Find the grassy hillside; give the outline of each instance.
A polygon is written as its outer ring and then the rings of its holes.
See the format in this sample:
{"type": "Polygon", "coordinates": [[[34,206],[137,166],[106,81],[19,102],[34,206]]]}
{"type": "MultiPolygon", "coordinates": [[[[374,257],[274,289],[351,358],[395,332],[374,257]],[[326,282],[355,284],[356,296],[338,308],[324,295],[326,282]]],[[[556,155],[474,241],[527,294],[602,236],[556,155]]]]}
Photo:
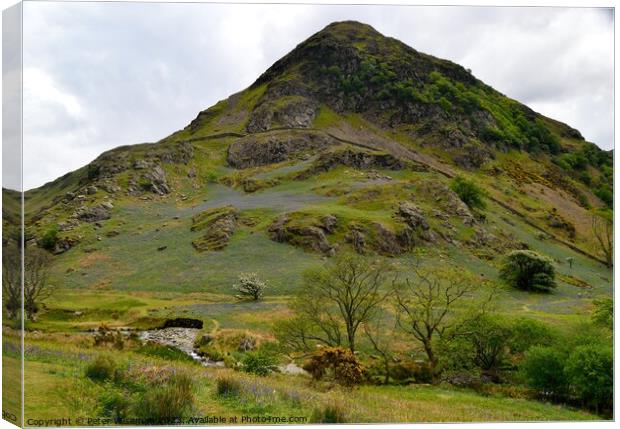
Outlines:
{"type": "MultiPolygon", "coordinates": [[[[589,411],[539,401],[519,377],[519,358],[502,370],[502,382],[484,384],[483,388],[461,388],[449,383],[428,386],[421,378],[391,385],[365,384],[343,394],[342,387],[311,381],[308,375],[275,374],[260,378],[229,369],[203,368],[177,350],[163,350],[161,345],[146,345],[126,333],[120,347],[93,343],[97,328],[150,330],[178,317],[203,320],[203,332],[214,337],[227,366],[239,368],[235,360],[244,358],[227,343],[245,335],[264,345],[277,342],[275,327],[295,316],[291,303],[308,285],[302,273],[323,267],[339,255],[354,252],[369,260],[383,258],[395,266],[400,279],[416,279],[418,265],[438,275],[455,275],[472,286],[472,303],[494,293],[490,307],[498,318],[537,320],[561,337],[584,330],[598,301],[612,297],[612,273],[593,226],[611,214],[612,158],[567,125],[542,116],[489,87],[458,65],[423,54],[360,23],[335,23],[305,41],[264,73],[252,86],[201,112],[188,126],[156,143],[122,147],[106,152],[90,164],[24,195],[27,250],[42,247],[50,256],[48,283],[55,288],[26,323],[26,417],[45,418],[62,415],[108,416],[122,408],[106,389],[140,399],[150,383],[133,385],[123,378],[104,384],[83,375],[99,355],[110,355],[129,377],[176,368],[192,377],[193,415],[288,415],[321,420],[336,397],[347,422],[475,421],[506,420],[588,420],[600,418],[589,411]],[[531,293],[510,287],[499,276],[507,253],[528,248],[550,259],[558,286],[552,293],[531,293]],[[255,272],[270,285],[263,301],[240,302],[233,287],[241,273],[255,272]],[[473,208],[453,189],[457,176],[479,188],[485,205],[473,208]],[[242,387],[232,398],[218,394],[218,376],[236,380],[242,387]],[[69,388],[74,400],[50,400],[69,388]]],[[[420,366],[425,357],[421,346],[402,332],[392,335],[398,361],[420,366]]],[[[3,227],[7,238],[18,228],[16,194],[3,189],[3,227]]],[[[377,353],[368,340],[362,340],[357,355],[367,368],[377,366],[377,353]]],[[[18,340],[5,315],[5,367],[15,363],[6,346],[18,340]]],[[[300,350],[278,359],[302,365],[308,355],[300,350]]],[[[396,314],[388,300],[379,306],[389,320],[396,314]]],[[[458,318],[471,309],[463,304],[453,315],[458,318]]]]}

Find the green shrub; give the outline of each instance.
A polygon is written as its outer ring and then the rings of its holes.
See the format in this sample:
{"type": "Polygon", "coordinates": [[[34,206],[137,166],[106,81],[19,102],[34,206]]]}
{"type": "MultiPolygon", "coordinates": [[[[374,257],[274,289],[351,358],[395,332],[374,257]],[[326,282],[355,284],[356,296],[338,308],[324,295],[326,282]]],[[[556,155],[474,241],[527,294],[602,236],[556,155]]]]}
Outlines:
{"type": "Polygon", "coordinates": [[[479,187],[473,182],[465,179],[457,175],[452,181],[450,185],[451,188],[467,206],[473,209],[483,209],[487,206],[484,200],[485,194],[484,190],[479,187]]]}
{"type": "Polygon", "coordinates": [[[261,376],[265,376],[278,370],[276,357],[261,350],[254,352],[246,352],[241,361],[241,369],[245,372],[252,373],[261,376]]]}
{"type": "Polygon", "coordinates": [[[102,381],[115,380],[119,378],[121,374],[121,371],[114,360],[109,356],[101,355],[96,357],[96,359],[86,366],[85,376],[92,380],[101,382],[102,381]]]}
{"type": "Polygon", "coordinates": [[[58,236],[59,232],[58,228],[55,226],[45,232],[41,239],[40,243],[43,248],[47,250],[53,250],[58,242],[58,236]]]}
{"type": "Polygon", "coordinates": [[[596,324],[607,328],[611,330],[613,329],[613,300],[610,298],[601,298],[603,299],[593,301],[595,307],[592,316],[592,321],[596,324]]]}
{"type": "Polygon", "coordinates": [[[528,386],[545,396],[550,396],[557,399],[563,396],[566,392],[568,384],[564,373],[565,357],[563,353],[552,347],[535,346],[526,352],[524,359],[520,366],[520,369],[528,386]]]}
{"type": "Polygon", "coordinates": [[[527,250],[517,250],[508,254],[504,261],[500,271],[500,276],[505,282],[511,286],[522,290],[533,291],[549,292],[557,286],[555,282],[555,271],[551,260],[535,252],[527,250]]]}
{"type": "Polygon", "coordinates": [[[311,419],[311,423],[329,423],[333,424],[338,423],[347,423],[347,415],[346,408],[341,404],[337,402],[334,402],[321,407],[315,408],[312,414],[311,419]]]}
{"type": "Polygon", "coordinates": [[[508,343],[511,353],[520,354],[525,352],[534,346],[549,346],[553,340],[554,336],[553,331],[544,323],[531,319],[521,318],[513,322],[511,326],[511,335],[508,343]]]}
{"type": "Polygon", "coordinates": [[[564,370],[567,379],[570,385],[571,391],[575,393],[582,402],[598,410],[603,409],[611,409],[613,402],[613,350],[611,346],[603,346],[595,344],[591,344],[578,347],[568,356],[564,370]]]}
{"type": "Polygon", "coordinates": [[[216,381],[216,391],[218,396],[227,397],[236,397],[240,395],[242,391],[242,387],[240,382],[236,379],[227,375],[219,376],[216,381]]]}
{"type": "Polygon", "coordinates": [[[155,384],[143,392],[136,404],[136,408],[135,413],[139,418],[148,419],[156,424],[174,423],[179,418],[187,416],[191,411],[194,402],[193,385],[193,381],[189,375],[182,373],[174,373],[166,379],[155,384]]]}

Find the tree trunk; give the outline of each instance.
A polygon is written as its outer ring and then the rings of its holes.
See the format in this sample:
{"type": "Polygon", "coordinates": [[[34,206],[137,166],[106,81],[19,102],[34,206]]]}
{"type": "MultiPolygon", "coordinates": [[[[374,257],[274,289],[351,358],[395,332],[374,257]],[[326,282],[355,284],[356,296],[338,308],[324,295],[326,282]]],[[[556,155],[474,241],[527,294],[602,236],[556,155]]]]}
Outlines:
{"type": "Polygon", "coordinates": [[[434,353],[430,340],[424,341],[424,348],[428,358],[430,371],[431,372],[432,384],[437,384],[437,378],[436,369],[438,364],[438,360],[434,353]]]}
{"type": "Polygon", "coordinates": [[[355,333],[352,326],[347,326],[347,331],[348,343],[350,351],[353,353],[355,352],[355,333]]]}

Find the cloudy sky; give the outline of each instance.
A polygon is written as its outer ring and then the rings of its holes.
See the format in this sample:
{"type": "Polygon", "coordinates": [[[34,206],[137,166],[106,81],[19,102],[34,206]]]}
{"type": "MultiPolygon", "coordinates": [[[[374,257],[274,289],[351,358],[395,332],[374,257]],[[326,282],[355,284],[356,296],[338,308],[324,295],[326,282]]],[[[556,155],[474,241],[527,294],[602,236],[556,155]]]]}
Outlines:
{"type": "Polygon", "coordinates": [[[24,8],[24,123],[25,189],[35,187],[88,163],[103,151],[120,145],[155,141],[188,124],[199,111],[251,84],[264,70],[306,38],[333,21],[351,19],[367,22],[384,34],[398,38],[418,50],[454,61],[472,70],[476,76],[497,89],[544,114],[563,121],[579,129],[587,139],[609,150],[613,145],[613,12],[605,9],[355,6],[257,5],[26,2],[24,8]]]}

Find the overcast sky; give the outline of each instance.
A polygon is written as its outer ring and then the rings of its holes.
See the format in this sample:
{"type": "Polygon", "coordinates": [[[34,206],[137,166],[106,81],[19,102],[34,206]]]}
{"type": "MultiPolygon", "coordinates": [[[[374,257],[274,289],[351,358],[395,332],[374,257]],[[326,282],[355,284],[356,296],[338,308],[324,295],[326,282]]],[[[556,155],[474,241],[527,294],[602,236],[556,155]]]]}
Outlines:
{"type": "Polygon", "coordinates": [[[117,146],[158,140],[188,124],[200,111],[251,84],[271,64],[315,32],[334,21],[352,19],[368,23],[382,33],[397,38],[420,51],[451,60],[471,69],[476,77],[538,111],[576,127],[589,140],[608,150],[613,147],[613,11],[602,9],[356,6],[160,4],[130,3],[64,3],[28,2],[24,3],[24,125],[25,189],[35,187],[88,163],[103,151],[117,146]]]}

